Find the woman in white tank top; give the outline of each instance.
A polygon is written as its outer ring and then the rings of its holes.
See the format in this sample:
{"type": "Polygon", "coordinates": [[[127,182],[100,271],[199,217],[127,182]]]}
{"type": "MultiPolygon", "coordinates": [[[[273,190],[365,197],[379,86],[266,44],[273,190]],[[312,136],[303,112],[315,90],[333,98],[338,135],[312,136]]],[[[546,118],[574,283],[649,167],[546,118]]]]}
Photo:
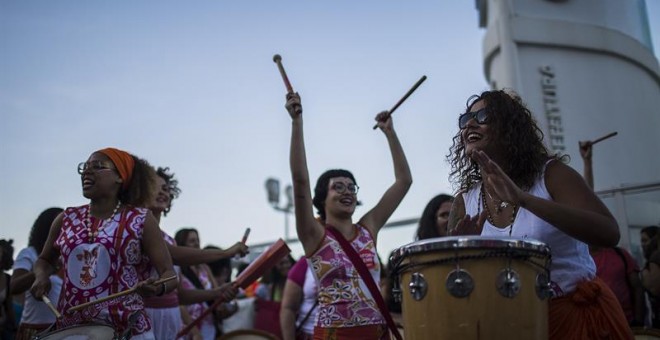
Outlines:
{"type": "Polygon", "coordinates": [[[563,157],[550,153],[543,143],[543,135],[529,111],[517,95],[503,91],[487,91],[468,99],[466,113],[459,116],[459,131],[455,136],[448,157],[452,167],[451,179],[459,188],[450,216],[449,227],[453,235],[472,235],[496,236],[538,240],[550,245],[552,258],[551,274],[553,297],[550,301],[549,318],[550,339],[574,339],[597,338],[605,333],[616,339],[631,339],[632,335],[622,310],[613,294],[605,284],[595,277],[595,266],[588,252],[588,244],[609,247],[616,245],[620,237],[617,223],[606,207],[587,185],[578,173],[562,162],[563,157]]]}

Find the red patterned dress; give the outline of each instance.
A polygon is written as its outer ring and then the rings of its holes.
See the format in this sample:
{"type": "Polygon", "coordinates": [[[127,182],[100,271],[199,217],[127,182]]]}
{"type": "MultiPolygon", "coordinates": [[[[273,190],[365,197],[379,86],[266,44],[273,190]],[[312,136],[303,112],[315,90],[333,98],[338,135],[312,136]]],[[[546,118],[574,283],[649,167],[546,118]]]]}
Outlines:
{"type": "MultiPolygon", "coordinates": [[[[135,293],[130,294],[94,305],[72,313],[67,312],[71,307],[132,288],[146,275],[142,272],[147,268],[141,242],[143,235],[143,226],[148,210],[143,208],[125,207],[120,213],[116,213],[110,220],[104,220],[97,236],[90,242],[88,227],[84,221],[88,213],[89,205],[65,209],[61,232],[55,242],[55,248],[59,250],[65,274],[58,306],[64,317],[57,324],[61,327],[94,322],[101,322],[113,326],[115,330],[122,333],[130,328],[132,336],[150,333],[151,325],[144,308],[142,297],[135,293]]],[[[91,225],[100,225],[94,217],[90,217],[91,225]]]]}

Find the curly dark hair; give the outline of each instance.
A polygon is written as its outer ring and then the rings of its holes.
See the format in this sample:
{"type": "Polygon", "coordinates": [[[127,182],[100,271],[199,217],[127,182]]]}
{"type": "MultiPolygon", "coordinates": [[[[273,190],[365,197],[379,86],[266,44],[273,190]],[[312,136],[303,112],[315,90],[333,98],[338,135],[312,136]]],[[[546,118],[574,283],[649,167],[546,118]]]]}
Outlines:
{"type": "Polygon", "coordinates": [[[419,240],[440,237],[437,226],[437,219],[436,214],[441,205],[446,202],[452,202],[455,197],[445,194],[440,194],[431,199],[426,206],[421,216],[416,234],[416,239],[419,240]]]}
{"type": "Polygon", "coordinates": [[[0,262],[0,270],[4,271],[12,268],[14,262],[13,257],[14,248],[13,247],[13,239],[0,239],[0,250],[2,253],[2,259],[0,262]]]}
{"type": "MultiPolygon", "coordinates": [[[[511,91],[499,90],[493,90],[469,97],[466,103],[466,114],[479,101],[484,101],[490,127],[494,134],[493,140],[497,140],[503,150],[507,150],[506,157],[502,164],[498,164],[509,177],[523,190],[529,190],[537,178],[542,174],[546,162],[550,159],[565,160],[564,156],[550,153],[543,143],[544,136],[529,110],[518,95],[511,91]]],[[[450,179],[454,186],[458,185],[458,192],[467,190],[477,182],[482,180],[478,165],[466,153],[460,129],[453,138],[453,144],[450,148],[447,158],[451,166],[450,179]]]]}
{"type": "Polygon", "coordinates": [[[351,172],[347,170],[341,169],[333,169],[325,171],[318,179],[314,191],[313,204],[317,211],[322,221],[325,221],[326,215],[324,203],[328,193],[328,187],[330,179],[338,177],[346,177],[351,179],[353,183],[357,185],[355,178],[351,172]]]}
{"type": "Polygon", "coordinates": [[[63,212],[63,209],[58,207],[53,207],[45,210],[38,216],[33,225],[31,229],[28,242],[28,246],[34,247],[38,254],[40,254],[46,242],[52,224],[55,219],[59,214],[63,212]]]}
{"type": "Polygon", "coordinates": [[[169,173],[170,170],[169,167],[158,167],[156,173],[159,176],[165,181],[168,187],[168,191],[170,196],[170,203],[163,213],[165,217],[171,209],[172,201],[180,195],[181,190],[178,186],[178,180],[174,178],[175,173],[169,173]]]}
{"type": "Polygon", "coordinates": [[[132,177],[127,189],[121,189],[119,195],[119,199],[122,203],[138,207],[148,207],[157,193],[156,170],[145,160],[132,155],[134,161],[134,167],[132,177]]]}

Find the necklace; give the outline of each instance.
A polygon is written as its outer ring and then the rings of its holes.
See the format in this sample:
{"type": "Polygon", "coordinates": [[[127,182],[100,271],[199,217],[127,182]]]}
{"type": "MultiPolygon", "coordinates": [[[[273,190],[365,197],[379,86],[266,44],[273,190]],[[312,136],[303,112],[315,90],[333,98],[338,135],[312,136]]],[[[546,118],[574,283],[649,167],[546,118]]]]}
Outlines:
{"type": "MultiPolygon", "coordinates": [[[[490,208],[488,207],[485,195],[483,194],[485,190],[485,186],[482,182],[480,193],[479,194],[481,203],[483,204],[484,208],[487,213],[487,218],[490,223],[495,227],[495,222],[491,215],[490,208]]],[[[513,235],[512,234],[513,226],[517,211],[517,207],[515,204],[511,204],[513,209],[511,218],[510,223],[509,236],[513,235]]],[[[502,209],[507,207],[511,203],[503,202],[497,206],[502,209]]],[[[477,204],[478,207],[477,216],[479,216],[481,212],[480,210],[481,204],[477,204]]],[[[489,197],[495,201],[490,194],[486,191],[489,197]]]]}
{"type": "Polygon", "coordinates": [[[507,208],[510,204],[508,202],[499,200],[494,198],[489,192],[489,191],[485,189],[485,186],[482,182],[482,190],[485,191],[488,196],[491,200],[495,202],[496,206],[495,207],[496,212],[495,210],[496,215],[499,215],[503,209],[507,208]]]}
{"type": "Polygon", "coordinates": [[[107,219],[101,221],[100,225],[96,230],[92,230],[92,225],[90,216],[91,204],[89,204],[84,217],[84,225],[88,228],[87,232],[89,241],[89,243],[92,243],[98,235],[101,230],[108,224],[111,222],[114,216],[117,212],[121,205],[121,201],[118,201],[117,204],[112,213],[107,219]]]}

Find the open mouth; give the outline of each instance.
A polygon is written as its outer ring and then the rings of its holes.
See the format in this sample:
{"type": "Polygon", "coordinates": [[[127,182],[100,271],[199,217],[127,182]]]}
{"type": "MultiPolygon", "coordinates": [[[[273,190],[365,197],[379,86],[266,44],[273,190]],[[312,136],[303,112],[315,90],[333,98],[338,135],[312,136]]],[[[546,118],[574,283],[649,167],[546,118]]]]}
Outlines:
{"type": "Polygon", "coordinates": [[[349,206],[353,204],[354,201],[353,198],[349,197],[344,197],[339,200],[339,201],[341,204],[349,206]]]}
{"type": "Polygon", "coordinates": [[[482,135],[476,132],[471,132],[467,134],[467,138],[466,139],[468,143],[473,143],[481,140],[483,137],[482,135]]]}
{"type": "Polygon", "coordinates": [[[93,179],[88,178],[84,178],[82,182],[82,185],[83,189],[87,189],[93,186],[95,182],[95,181],[91,180],[93,179]]]}

